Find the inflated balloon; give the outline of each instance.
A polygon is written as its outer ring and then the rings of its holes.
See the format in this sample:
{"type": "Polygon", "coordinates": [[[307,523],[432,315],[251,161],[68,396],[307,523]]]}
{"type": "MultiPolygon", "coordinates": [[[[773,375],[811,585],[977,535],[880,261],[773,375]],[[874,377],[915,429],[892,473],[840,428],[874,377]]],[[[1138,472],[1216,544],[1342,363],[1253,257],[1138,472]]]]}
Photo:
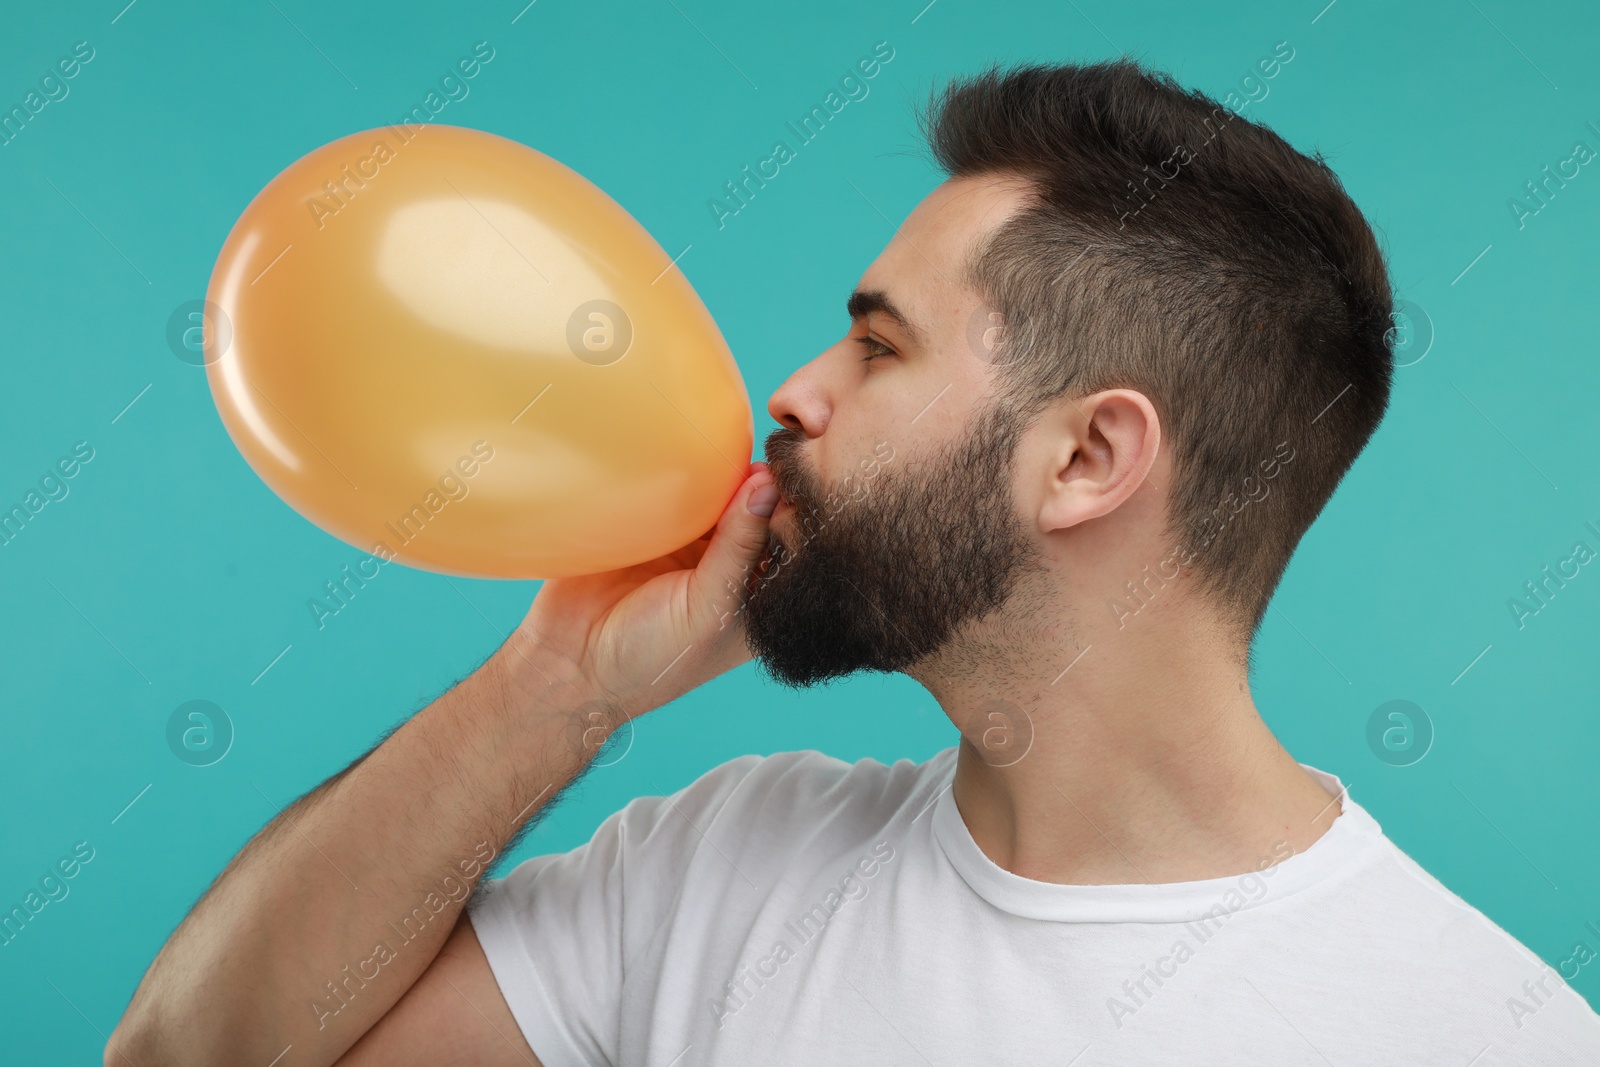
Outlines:
{"type": "Polygon", "coordinates": [[[657,558],[712,529],[748,467],[754,431],[741,374],[714,321],[672,259],[624,209],[578,173],[528,146],[478,130],[431,125],[374,129],[335,140],[291,164],[251,201],[227,238],[209,281],[204,353],[209,383],[222,421],[251,468],[289,504],[320,527],[367,552],[432,571],[469,576],[545,578],[598,572],[657,558]]]}

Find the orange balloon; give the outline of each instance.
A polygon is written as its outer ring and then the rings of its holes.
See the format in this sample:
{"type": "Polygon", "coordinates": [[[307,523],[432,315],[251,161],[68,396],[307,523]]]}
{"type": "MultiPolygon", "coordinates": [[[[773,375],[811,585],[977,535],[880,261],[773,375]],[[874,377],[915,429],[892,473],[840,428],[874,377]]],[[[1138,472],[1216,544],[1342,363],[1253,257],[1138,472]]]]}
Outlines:
{"type": "Polygon", "coordinates": [[[670,256],[621,206],[574,170],[525,145],[480,130],[431,125],[381,128],[345,136],[302,157],[273,179],[249,204],[224,243],[208,286],[204,357],[214,402],[231,438],[256,473],[295,510],[332,534],[372,554],[441,573],[480,577],[547,578],[599,572],[650,560],[684,546],[711,529],[748,468],[754,439],[751,410],[740,372],[714,321],[670,256]]]}

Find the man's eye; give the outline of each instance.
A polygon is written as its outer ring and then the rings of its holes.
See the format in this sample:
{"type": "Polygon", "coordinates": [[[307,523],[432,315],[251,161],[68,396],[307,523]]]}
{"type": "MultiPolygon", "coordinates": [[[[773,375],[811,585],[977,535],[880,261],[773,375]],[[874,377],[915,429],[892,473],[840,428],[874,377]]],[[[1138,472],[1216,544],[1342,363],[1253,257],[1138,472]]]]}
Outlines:
{"type": "Polygon", "coordinates": [[[868,354],[862,358],[861,362],[869,362],[881,356],[893,354],[893,350],[870,336],[863,336],[854,340],[868,350],[868,354]]]}

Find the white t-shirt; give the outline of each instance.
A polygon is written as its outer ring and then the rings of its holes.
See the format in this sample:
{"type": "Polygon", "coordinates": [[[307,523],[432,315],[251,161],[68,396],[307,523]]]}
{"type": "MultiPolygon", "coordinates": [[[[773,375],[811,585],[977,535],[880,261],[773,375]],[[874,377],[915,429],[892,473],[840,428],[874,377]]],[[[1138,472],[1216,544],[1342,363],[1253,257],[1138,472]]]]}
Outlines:
{"type": "MultiPolygon", "coordinates": [[[[1283,844],[1256,873],[1183,883],[1080,886],[1028,880],[993,864],[973,841],[950,792],[957,751],[951,747],[924,763],[844,762],[814,751],[742,757],[719,766],[670,797],[640,797],[607,819],[589,842],[569,852],[528,859],[488,887],[468,912],[503,995],[529,1043],[546,1067],[593,1064],[657,1067],[849,1064],[888,1065],[1316,1065],[1320,1067],[1600,1065],[1600,1019],[1552,968],[1417,866],[1347,794],[1330,829],[1298,856],[1283,844]]],[[[1343,789],[1335,777],[1307,767],[1334,799],[1343,789]]]]}

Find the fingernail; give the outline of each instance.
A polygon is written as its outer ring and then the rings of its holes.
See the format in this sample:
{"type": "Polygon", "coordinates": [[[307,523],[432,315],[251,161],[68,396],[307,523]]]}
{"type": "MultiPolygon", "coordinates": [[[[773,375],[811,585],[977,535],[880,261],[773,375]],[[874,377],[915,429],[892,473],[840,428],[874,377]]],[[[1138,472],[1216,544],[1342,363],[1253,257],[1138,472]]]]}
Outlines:
{"type": "Polygon", "coordinates": [[[747,508],[751,513],[763,518],[770,518],[774,511],[779,498],[779,492],[775,483],[769,481],[751,492],[747,500],[747,508]]]}

